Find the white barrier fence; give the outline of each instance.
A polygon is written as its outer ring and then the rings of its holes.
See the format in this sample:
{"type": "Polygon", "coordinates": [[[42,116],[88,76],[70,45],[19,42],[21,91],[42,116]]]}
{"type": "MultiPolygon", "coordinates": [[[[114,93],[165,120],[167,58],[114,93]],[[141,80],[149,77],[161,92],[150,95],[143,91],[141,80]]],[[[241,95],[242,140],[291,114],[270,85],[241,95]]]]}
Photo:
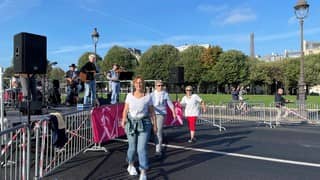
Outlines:
{"type": "Polygon", "coordinates": [[[80,153],[85,149],[93,145],[90,116],[90,111],[80,111],[78,112],[63,115],[64,117],[66,140],[63,144],[58,147],[56,142],[53,140],[62,134],[54,134],[59,133],[52,130],[53,123],[47,118],[37,121],[32,122],[31,127],[25,124],[19,125],[1,132],[0,133],[1,142],[5,142],[1,147],[1,158],[0,179],[18,179],[27,180],[31,177],[38,179],[50,173],[57,168],[80,153]]]}
{"type": "Polygon", "coordinates": [[[199,119],[196,124],[200,125],[207,124],[216,127],[218,127],[220,131],[225,130],[224,126],[246,122],[255,122],[259,124],[263,124],[271,128],[277,127],[281,124],[320,124],[320,109],[319,105],[311,104],[307,104],[303,106],[295,104],[288,104],[284,107],[279,108],[274,105],[276,104],[270,104],[269,106],[265,106],[263,103],[253,102],[229,102],[227,103],[223,103],[220,105],[208,105],[206,113],[201,112],[199,119]]]}
{"type": "Polygon", "coordinates": [[[18,179],[27,180],[29,179],[30,167],[29,161],[30,157],[30,152],[28,151],[30,146],[30,132],[28,126],[23,124],[10,129],[5,130],[0,132],[1,142],[6,142],[1,145],[1,155],[0,162],[1,160],[0,178],[5,180],[8,179],[18,179]]]}
{"type": "MultiPolygon", "coordinates": [[[[0,178],[5,180],[18,179],[27,180],[31,177],[35,179],[41,178],[51,173],[63,164],[85,150],[87,148],[94,144],[92,140],[92,131],[90,111],[80,111],[63,115],[66,139],[62,146],[57,147],[53,140],[56,135],[52,129],[52,121],[47,118],[37,121],[33,121],[31,126],[24,124],[19,125],[9,129],[0,132],[1,151],[0,166],[0,178]]],[[[235,125],[247,122],[253,122],[266,124],[270,128],[276,127],[280,124],[303,123],[305,122],[315,124],[320,124],[319,114],[320,110],[318,105],[312,105],[300,106],[293,104],[289,104],[284,108],[278,108],[271,104],[268,108],[261,103],[248,103],[244,106],[238,102],[232,102],[219,105],[207,105],[207,112],[202,112],[198,119],[197,124],[202,125],[217,127],[220,131],[227,130],[226,127],[235,125]]]]}

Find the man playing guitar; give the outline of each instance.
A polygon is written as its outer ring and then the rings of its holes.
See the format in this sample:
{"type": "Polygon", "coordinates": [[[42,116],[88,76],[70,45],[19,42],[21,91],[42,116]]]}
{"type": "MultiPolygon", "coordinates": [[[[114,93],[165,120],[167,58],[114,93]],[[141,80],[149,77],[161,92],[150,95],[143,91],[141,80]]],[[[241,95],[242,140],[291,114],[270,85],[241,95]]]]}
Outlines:
{"type": "Polygon", "coordinates": [[[75,64],[71,64],[69,67],[70,69],[66,72],[66,76],[65,76],[67,84],[67,90],[66,105],[70,105],[75,104],[77,103],[78,95],[79,92],[81,87],[78,86],[81,86],[79,82],[79,74],[76,70],[76,66],[75,64]]]}
{"type": "Polygon", "coordinates": [[[97,69],[95,63],[96,59],[96,55],[92,54],[91,53],[88,57],[89,61],[83,66],[81,67],[80,72],[81,74],[85,75],[85,89],[84,100],[83,104],[90,104],[93,106],[97,104],[98,106],[98,102],[96,100],[96,83],[95,74],[97,73],[97,69]]]}

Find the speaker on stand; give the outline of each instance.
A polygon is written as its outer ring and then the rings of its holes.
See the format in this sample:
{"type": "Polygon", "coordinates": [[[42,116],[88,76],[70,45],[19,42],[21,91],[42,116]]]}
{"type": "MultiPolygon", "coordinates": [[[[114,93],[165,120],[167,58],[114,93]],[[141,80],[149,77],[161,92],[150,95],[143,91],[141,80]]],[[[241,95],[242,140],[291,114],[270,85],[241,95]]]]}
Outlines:
{"type": "Polygon", "coordinates": [[[173,85],[175,90],[176,96],[176,101],[178,100],[178,96],[176,86],[178,85],[182,86],[180,85],[184,84],[184,67],[183,67],[177,66],[179,67],[174,67],[170,68],[169,73],[169,83],[173,85]]]}
{"type": "MultiPolygon", "coordinates": [[[[22,32],[15,35],[14,36],[13,61],[14,67],[13,67],[15,74],[20,74],[20,78],[22,75],[28,79],[28,86],[22,88],[27,88],[27,106],[28,120],[28,124],[30,124],[30,117],[31,95],[31,89],[34,83],[31,83],[31,79],[34,78],[35,74],[45,74],[47,69],[47,41],[45,36],[38,35],[24,32],[22,32]]],[[[34,96],[33,99],[37,99],[34,96]]],[[[41,111],[41,105],[40,108],[41,111]]],[[[34,103],[37,104],[39,103],[34,103]]]]}

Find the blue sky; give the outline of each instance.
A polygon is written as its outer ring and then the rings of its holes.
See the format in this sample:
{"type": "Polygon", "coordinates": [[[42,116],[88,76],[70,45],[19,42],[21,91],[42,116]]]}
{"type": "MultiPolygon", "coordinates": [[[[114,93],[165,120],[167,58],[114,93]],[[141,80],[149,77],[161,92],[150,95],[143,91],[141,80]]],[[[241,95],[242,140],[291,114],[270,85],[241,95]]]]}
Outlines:
{"type": "MultiPolygon", "coordinates": [[[[249,36],[252,31],[255,35],[255,54],[262,55],[274,53],[283,53],[285,49],[290,50],[299,50],[300,32],[298,21],[295,17],[293,7],[298,0],[241,0],[145,0],[138,0],[134,1],[128,0],[0,0],[0,62],[2,67],[10,67],[13,51],[13,35],[22,32],[28,32],[47,36],[48,60],[58,62],[58,66],[65,70],[72,63],[77,63],[78,58],[86,51],[93,51],[93,46],[91,35],[93,28],[97,27],[100,37],[97,52],[100,56],[104,57],[110,47],[114,45],[118,45],[129,48],[137,48],[145,51],[153,45],[170,44],[177,46],[188,44],[208,44],[221,46],[223,50],[236,49],[249,54],[250,41],[249,36]]],[[[310,8],[309,15],[305,21],[304,32],[305,39],[309,41],[320,41],[320,0],[309,0],[310,8]]]]}

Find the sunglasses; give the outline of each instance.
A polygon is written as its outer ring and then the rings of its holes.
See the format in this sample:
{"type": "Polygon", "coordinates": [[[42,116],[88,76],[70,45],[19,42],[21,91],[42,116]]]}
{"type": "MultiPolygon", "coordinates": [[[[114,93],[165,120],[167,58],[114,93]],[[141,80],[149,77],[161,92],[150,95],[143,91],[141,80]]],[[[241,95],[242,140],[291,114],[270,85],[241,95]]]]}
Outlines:
{"type": "Polygon", "coordinates": [[[156,85],[159,87],[163,87],[165,85],[156,85]]]}
{"type": "Polygon", "coordinates": [[[186,89],[186,91],[193,91],[190,89],[186,89]]]}

